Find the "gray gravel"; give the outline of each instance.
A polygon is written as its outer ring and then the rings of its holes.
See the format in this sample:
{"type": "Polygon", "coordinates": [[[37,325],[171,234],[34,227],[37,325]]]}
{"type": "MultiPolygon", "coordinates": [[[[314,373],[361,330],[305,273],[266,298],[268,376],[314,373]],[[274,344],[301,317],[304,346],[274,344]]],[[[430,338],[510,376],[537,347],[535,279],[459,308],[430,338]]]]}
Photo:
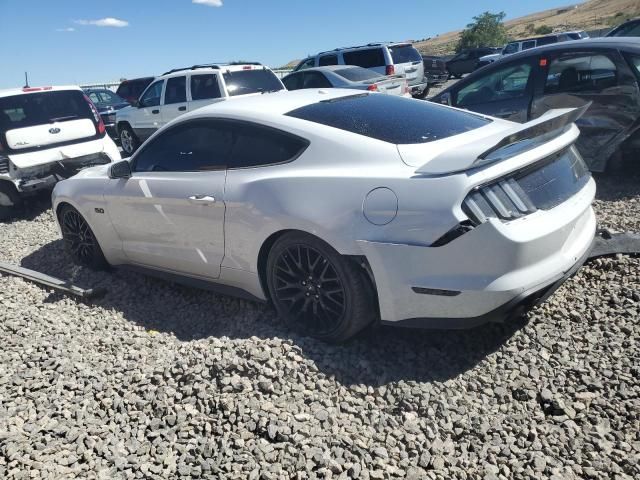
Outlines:
{"type": "MultiPolygon", "coordinates": [[[[269,307],[172,285],[128,272],[96,273],[69,266],[51,215],[44,202],[32,205],[24,218],[0,225],[0,257],[53,274],[71,277],[85,286],[108,286],[109,294],[95,303],[81,303],[12,277],[0,276],[0,478],[40,478],[385,479],[398,478],[525,479],[627,479],[640,478],[640,363],[639,359],[640,259],[623,256],[592,261],[525,320],[504,325],[491,325],[464,332],[434,332],[373,329],[344,346],[332,346],[300,337],[284,328],[269,307]]],[[[597,207],[600,224],[616,230],[640,231],[640,178],[600,179],[597,207]]]]}

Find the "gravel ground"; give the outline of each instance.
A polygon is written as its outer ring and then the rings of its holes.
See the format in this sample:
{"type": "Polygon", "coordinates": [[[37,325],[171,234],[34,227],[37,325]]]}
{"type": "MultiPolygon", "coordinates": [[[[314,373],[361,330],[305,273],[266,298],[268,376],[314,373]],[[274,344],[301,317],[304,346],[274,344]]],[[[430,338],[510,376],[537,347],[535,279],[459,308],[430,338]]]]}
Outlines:
{"type": "MultiPolygon", "coordinates": [[[[95,273],[70,266],[45,201],[33,204],[23,218],[0,225],[0,258],[53,274],[71,277],[84,286],[107,286],[109,294],[94,303],[76,301],[15,278],[0,276],[0,478],[47,478],[378,479],[404,478],[519,479],[631,479],[640,477],[640,361],[639,357],[640,259],[620,255],[590,262],[545,303],[520,321],[459,332],[436,332],[373,328],[344,346],[331,346],[298,336],[285,329],[267,306],[176,286],[129,272],[95,273]]],[[[617,230],[640,231],[640,176],[600,179],[597,204],[600,225],[617,230]]]]}

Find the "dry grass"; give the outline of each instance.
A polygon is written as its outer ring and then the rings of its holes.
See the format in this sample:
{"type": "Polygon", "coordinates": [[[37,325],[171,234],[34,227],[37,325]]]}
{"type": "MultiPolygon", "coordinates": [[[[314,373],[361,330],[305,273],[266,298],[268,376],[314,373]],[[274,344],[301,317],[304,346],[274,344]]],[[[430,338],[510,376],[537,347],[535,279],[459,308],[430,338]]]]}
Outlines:
{"type": "MultiPolygon", "coordinates": [[[[543,25],[551,27],[554,31],[591,30],[606,28],[619,23],[630,17],[640,16],[640,0],[590,0],[583,3],[550,9],[507,21],[505,25],[510,38],[515,39],[535,36],[532,30],[543,25]]],[[[461,31],[454,31],[445,33],[433,38],[415,43],[416,48],[425,54],[442,54],[453,53],[461,31]]]]}

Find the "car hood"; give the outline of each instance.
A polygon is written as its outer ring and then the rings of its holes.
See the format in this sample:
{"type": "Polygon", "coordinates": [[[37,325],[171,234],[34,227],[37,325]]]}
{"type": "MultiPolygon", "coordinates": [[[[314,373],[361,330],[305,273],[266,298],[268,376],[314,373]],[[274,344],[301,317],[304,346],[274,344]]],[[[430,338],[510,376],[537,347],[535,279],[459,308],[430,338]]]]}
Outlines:
{"type": "Polygon", "coordinates": [[[502,57],[503,56],[501,53],[497,53],[495,54],[491,54],[483,56],[479,58],[479,61],[495,61],[502,57]]]}
{"type": "Polygon", "coordinates": [[[586,110],[590,104],[581,107],[550,110],[540,117],[525,124],[521,124],[499,119],[495,119],[488,125],[440,140],[421,144],[398,145],[398,151],[403,161],[409,166],[418,167],[415,173],[427,175],[442,175],[460,172],[505,159],[550,142],[566,133],[568,138],[576,139],[579,130],[573,124],[586,110]]]}
{"type": "Polygon", "coordinates": [[[135,110],[137,108],[130,105],[127,105],[122,108],[118,110],[117,110],[116,114],[117,116],[124,115],[128,115],[135,110]]]}
{"type": "Polygon", "coordinates": [[[105,104],[95,105],[98,110],[100,114],[106,113],[110,113],[130,106],[128,103],[124,102],[124,103],[109,104],[105,104]]]}

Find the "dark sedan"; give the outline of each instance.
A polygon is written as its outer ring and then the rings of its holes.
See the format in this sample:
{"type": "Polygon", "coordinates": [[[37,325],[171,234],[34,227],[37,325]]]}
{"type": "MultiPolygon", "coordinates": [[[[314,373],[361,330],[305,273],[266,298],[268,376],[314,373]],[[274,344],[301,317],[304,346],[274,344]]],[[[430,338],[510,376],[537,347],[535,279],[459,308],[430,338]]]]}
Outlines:
{"type": "Polygon", "coordinates": [[[576,144],[592,171],[604,171],[608,164],[613,168],[617,167],[623,151],[635,148],[640,139],[640,38],[600,38],[558,43],[521,52],[502,59],[471,74],[431,99],[433,101],[519,122],[527,122],[554,108],[578,107],[590,103],[589,110],[576,122],[582,132],[576,144]]]}
{"type": "Polygon", "coordinates": [[[84,92],[94,104],[102,118],[106,128],[107,132],[112,139],[118,140],[118,135],[115,126],[115,121],[116,111],[130,105],[127,101],[111,91],[107,89],[88,89],[84,92]]]}

